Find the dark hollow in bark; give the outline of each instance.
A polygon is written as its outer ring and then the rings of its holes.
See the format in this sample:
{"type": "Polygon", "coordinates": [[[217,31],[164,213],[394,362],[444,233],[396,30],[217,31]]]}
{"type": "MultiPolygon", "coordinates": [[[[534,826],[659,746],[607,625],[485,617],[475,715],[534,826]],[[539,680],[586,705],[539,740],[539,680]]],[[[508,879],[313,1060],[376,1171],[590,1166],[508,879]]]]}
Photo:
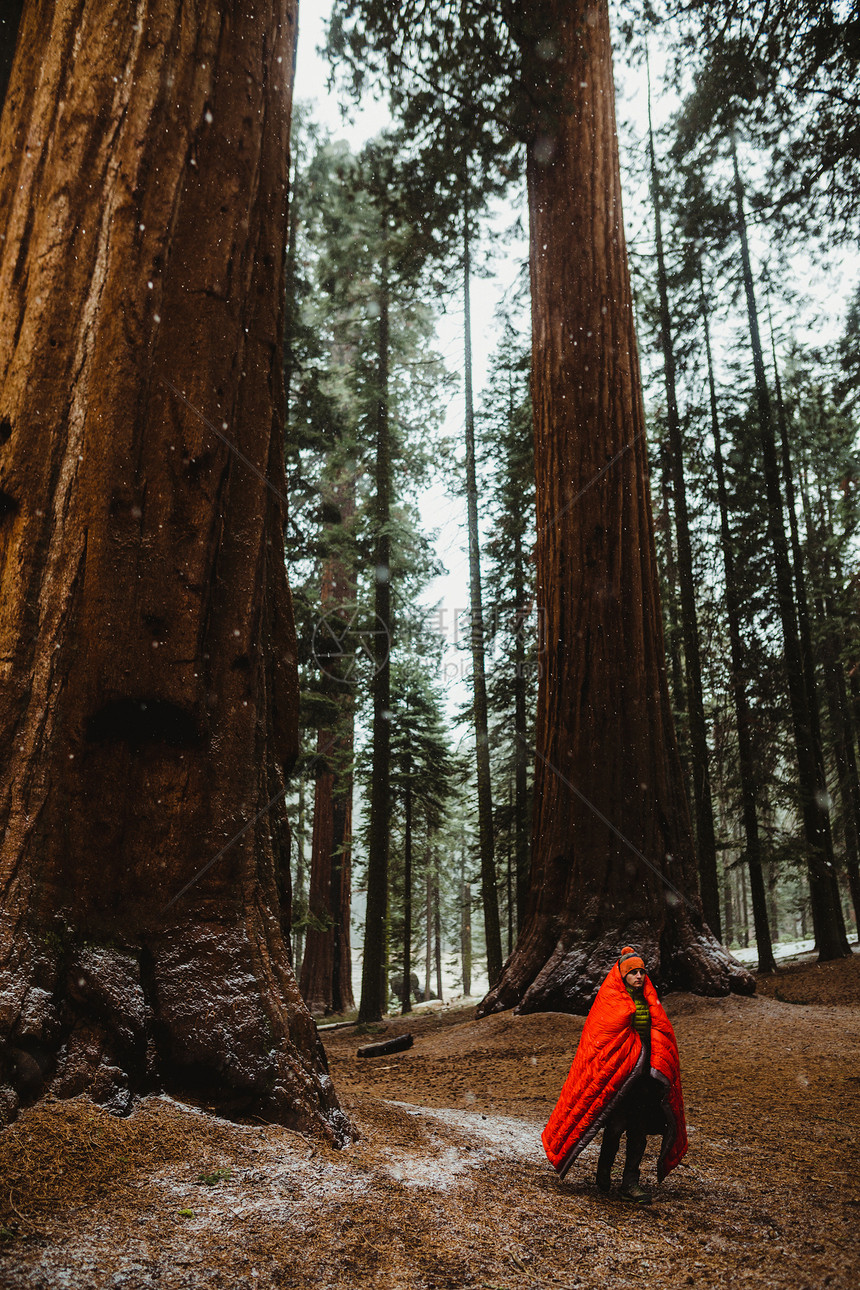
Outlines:
{"type": "Polygon", "coordinates": [[[537,599],[547,623],[536,718],[537,754],[531,882],[524,928],[499,984],[480,1005],[481,1015],[501,1009],[584,1011],[625,942],[641,948],[655,983],[707,993],[752,992],[755,980],[721,947],[702,920],[695,857],[667,690],[640,379],[622,220],[608,14],[605,4],[545,2],[528,6],[521,36],[527,84],[536,112],[528,153],[533,340],[532,384],[537,492],[537,599]]]}
{"type": "Polygon", "coordinates": [[[168,0],[135,24],[126,5],[92,0],[31,0],[26,9],[0,133],[0,418],[11,429],[0,455],[0,488],[17,502],[0,535],[0,645],[5,683],[0,694],[0,1039],[4,1112],[47,1087],[62,1097],[83,1092],[120,1111],[138,1090],[197,1088],[224,1109],[249,1111],[341,1141],[351,1130],[337,1103],[313,1021],[301,1002],[284,939],[276,880],[287,869],[284,776],[296,753],[298,695],[295,634],[283,555],[282,374],[286,176],[296,15],[293,0],[227,8],[206,0],[194,10],[168,0]]]}

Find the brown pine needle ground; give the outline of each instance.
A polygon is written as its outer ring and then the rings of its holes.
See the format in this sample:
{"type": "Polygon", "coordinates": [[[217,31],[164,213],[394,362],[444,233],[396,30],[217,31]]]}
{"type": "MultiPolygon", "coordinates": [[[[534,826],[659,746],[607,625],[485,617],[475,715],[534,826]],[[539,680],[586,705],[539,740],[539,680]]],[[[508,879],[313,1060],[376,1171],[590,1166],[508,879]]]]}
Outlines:
{"type": "MultiPolygon", "coordinates": [[[[388,1026],[387,1037],[407,1028],[416,1036],[413,1049],[381,1059],[357,1059],[362,1038],[349,1028],[325,1034],[333,1079],[363,1136],[341,1153],[274,1125],[236,1125],[165,1098],[145,1098],[127,1120],[117,1120],[84,1100],[40,1103],[0,1135],[0,1287],[37,1290],[102,1288],[282,1287],[489,1288],[497,1290],[684,1286],[855,1290],[860,1275],[860,1186],[854,1160],[860,1129],[860,956],[841,964],[797,966],[762,984],[759,998],[708,1001],[681,994],[666,1000],[679,1036],[692,1149],[646,1210],[628,1208],[594,1188],[595,1144],[560,1185],[544,1159],[538,1137],[569,1065],[583,1021],[556,1013],[517,1018],[508,1013],[476,1022],[465,1012],[420,1017],[388,1026]]],[[[646,1159],[652,1173],[656,1141],[646,1159]]]]}

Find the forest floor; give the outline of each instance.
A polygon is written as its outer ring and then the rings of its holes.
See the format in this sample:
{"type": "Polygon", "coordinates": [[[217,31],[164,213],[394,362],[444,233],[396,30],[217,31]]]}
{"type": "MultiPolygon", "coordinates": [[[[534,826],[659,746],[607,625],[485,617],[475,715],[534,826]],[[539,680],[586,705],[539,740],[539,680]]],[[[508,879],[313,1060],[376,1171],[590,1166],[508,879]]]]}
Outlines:
{"type": "MultiPolygon", "coordinates": [[[[824,968],[802,962],[761,983],[757,997],[707,1000],[679,993],[664,1000],[678,1035],[690,1134],[690,1153],[644,1208],[629,1206],[595,1188],[596,1144],[589,1147],[561,1184],[544,1158],[539,1136],[570,1065],[583,1019],[560,1014],[498,1015],[476,1022],[470,1009],[433,1012],[388,1024],[385,1038],[411,1029],[415,1046],[394,1057],[360,1060],[355,1050],[368,1039],[349,1027],[324,1033],[333,1080],[362,1137],[345,1150],[335,1151],[275,1125],[230,1123],[165,1097],[146,1097],[127,1120],[114,1119],[82,1099],[37,1104],[0,1136],[0,1286],[24,1290],[139,1288],[376,1287],[432,1290],[541,1288],[718,1287],[854,1290],[860,1280],[860,1176],[855,1165],[860,1119],[860,954],[824,968]]],[[[652,1181],[657,1140],[651,1139],[645,1181],[652,1181]]]]}

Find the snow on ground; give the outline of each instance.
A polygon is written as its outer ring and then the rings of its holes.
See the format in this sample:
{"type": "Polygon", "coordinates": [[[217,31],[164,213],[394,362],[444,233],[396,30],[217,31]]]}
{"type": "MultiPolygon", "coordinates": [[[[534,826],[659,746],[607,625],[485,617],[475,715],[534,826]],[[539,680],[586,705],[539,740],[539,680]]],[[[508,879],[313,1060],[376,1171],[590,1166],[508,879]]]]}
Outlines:
{"type": "MultiPolygon", "coordinates": [[[[773,945],[774,957],[778,962],[790,959],[813,951],[815,943],[813,939],[779,943],[773,945]]],[[[756,964],[758,960],[758,952],[756,946],[752,945],[752,947],[732,949],[731,953],[733,957],[743,964],[756,964]]]]}

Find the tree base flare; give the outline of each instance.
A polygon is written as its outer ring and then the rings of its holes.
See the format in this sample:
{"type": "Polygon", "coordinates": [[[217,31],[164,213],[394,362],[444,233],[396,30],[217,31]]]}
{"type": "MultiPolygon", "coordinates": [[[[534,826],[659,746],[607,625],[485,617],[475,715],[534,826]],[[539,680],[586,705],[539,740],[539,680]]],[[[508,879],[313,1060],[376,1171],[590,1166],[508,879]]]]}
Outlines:
{"type": "Polygon", "coordinates": [[[203,1100],[208,1109],[227,1115],[255,1115],[342,1146],[356,1134],[339,1106],[315,1024],[302,1003],[294,980],[240,930],[198,923],[142,947],[85,944],[31,945],[27,971],[19,958],[0,979],[0,1032],[7,1040],[0,1070],[0,1123],[9,1123],[19,1107],[47,1094],[67,1098],[84,1094],[117,1115],[128,1114],[137,1095],[158,1090],[203,1100]]]}
{"type": "Polygon", "coordinates": [[[625,944],[633,944],[644,958],[652,982],[660,993],[681,990],[707,996],[725,996],[731,993],[750,995],[755,992],[755,977],[745,968],[704,928],[677,945],[663,944],[636,924],[602,934],[598,939],[564,940],[546,960],[529,959],[518,947],[505,966],[501,979],[479,1005],[475,1016],[480,1017],[511,1008],[518,1014],[551,1011],[584,1014],[588,1012],[600,986],[625,944]]]}

